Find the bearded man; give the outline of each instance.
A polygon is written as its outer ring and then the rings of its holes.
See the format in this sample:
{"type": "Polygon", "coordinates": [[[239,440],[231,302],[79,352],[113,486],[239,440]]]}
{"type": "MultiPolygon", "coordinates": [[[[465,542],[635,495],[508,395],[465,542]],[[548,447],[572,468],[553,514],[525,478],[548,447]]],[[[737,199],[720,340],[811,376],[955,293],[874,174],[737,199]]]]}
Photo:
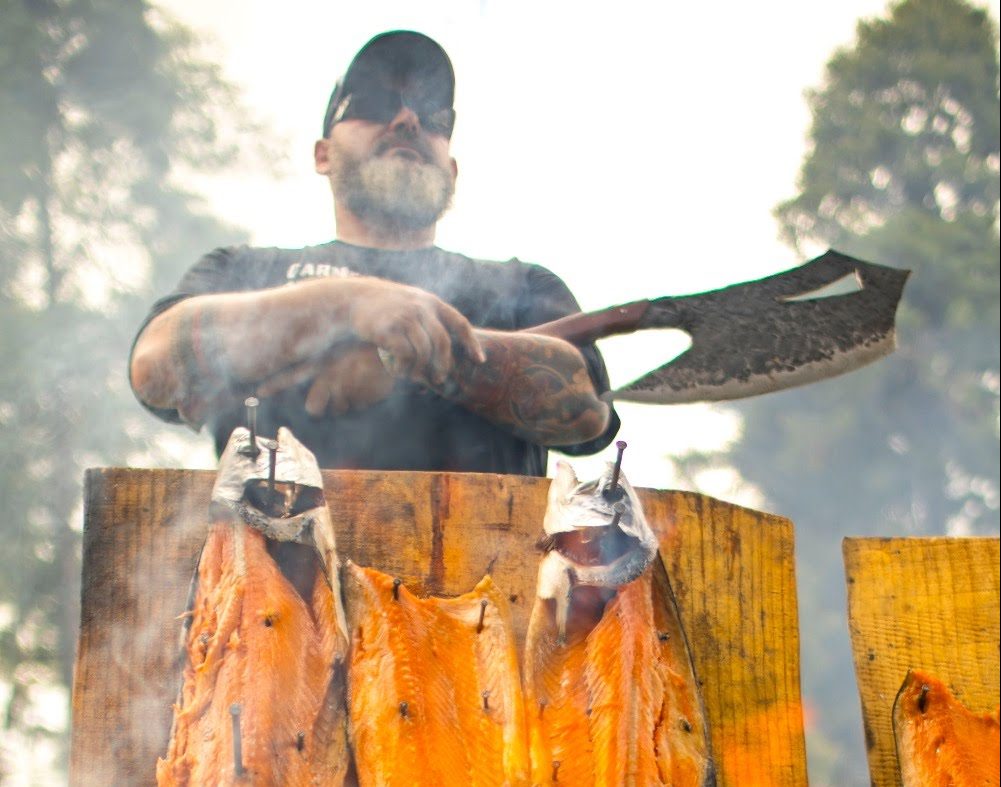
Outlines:
{"type": "Polygon", "coordinates": [[[434,245],[436,222],[451,204],[457,169],[449,151],[454,119],[454,75],[447,53],[429,37],[409,31],[393,31],[375,37],[360,50],[333,91],[314,152],[316,172],[328,178],[334,195],[335,241],[298,250],[231,247],[210,252],[183,277],[176,291],[156,303],[133,345],[129,378],[141,403],[164,420],[210,428],[219,451],[244,417],[243,399],[252,394],[259,397],[258,430],[267,436],[285,425],[315,453],[322,467],[334,468],[466,471],[545,475],[548,446],[570,454],[594,453],[609,444],[618,428],[618,417],[600,397],[609,384],[598,350],[520,331],[580,310],[564,282],[546,269],[517,261],[487,262],[444,251],[434,245]]]}

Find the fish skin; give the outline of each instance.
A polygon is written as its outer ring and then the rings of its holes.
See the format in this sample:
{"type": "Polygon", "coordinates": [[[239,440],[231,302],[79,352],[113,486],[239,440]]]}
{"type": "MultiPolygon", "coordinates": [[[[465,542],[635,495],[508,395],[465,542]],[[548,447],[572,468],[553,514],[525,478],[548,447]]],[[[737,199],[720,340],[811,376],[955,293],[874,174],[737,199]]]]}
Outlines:
{"type": "Polygon", "coordinates": [[[158,785],[282,785],[343,784],[347,767],[346,717],[342,698],[329,699],[328,688],[337,683],[335,672],[343,669],[343,653],[334,610],[337,603],[322,570],[315,571],[311,609],[271,559],[263,534],[234,518],[214,522],[199,561],[198,584],[186,646],[186,662],[167,756],[156,763],[158,785]],[[230,706],[239,702],[243,776],[236,777],[230,706]]]}
{"type": "Polygon", "coordinates": [[[575,609],[566,634],[566,644],[560,644],[555,601],[537,597],[529,625],[525,655],[525,701],[530,740],[533,785],[573,785],[577,787],[624,785],[684,785],[701,787],[714,781],[704,716],[683,637],[661,638],[669,611],[662,594],[664,581],[648,571],[622,587],[603,605],[599,589],[587,588],[588,597],[575,609]]]}
{"type": "Polygon", "coordinates": [[[442,786],[527,785],[529,771],[524,712],[512,626],[506,600],[487,575],[471,592],[452,599],[418,598],[400,583],[394,591],[394,578],[373,569],[359,567],[349,562],[344,568],[344,600],[352,642],[348,670],[350,731],[360,785],[442,786]],[[487,600],[481,628],[480,615],[482,601],[487,600]],[[489,693],[484,708],[483,692],[489,693]]]}
{"type": "Polygon", "coordinates": [[[999,707],[990,713],[976,714],[957,700],[945,683],[926,671],[913,669],[908,673],[895,700],[893,708],[893,726],[903,787],[967,787],[999,784],[999,766],[1001,762],[1001,728],[999,724],[999,707]]]}

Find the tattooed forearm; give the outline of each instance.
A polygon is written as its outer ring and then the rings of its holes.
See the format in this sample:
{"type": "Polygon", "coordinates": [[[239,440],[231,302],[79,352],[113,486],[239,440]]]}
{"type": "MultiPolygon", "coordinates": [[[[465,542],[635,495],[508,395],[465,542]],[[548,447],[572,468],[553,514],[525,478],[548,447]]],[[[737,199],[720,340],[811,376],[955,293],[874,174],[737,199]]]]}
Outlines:
{"type": "Polygon", "coordinates": [[[205,379],[219,377],[218,346],[212,330],[213,316],[209,307],[183,309],[179,311],[171,336],[171,356],[182,378],[189,381],[209,381],[205,379]]]}
{"type": "Polygon", "coordinates": [[[170,355],[177,371],[177,390],[172,398],[177,404],[178,411],[189,424],[200,424],[206,405],[231,391],[232,382],[224,360],[221,342],[216,328],[214,312],[210,306],[201,305],[196,308],[180,309],[170,335],[170,355]]]}
{"type": "Polygon", "coordinates": [[[561,340],[529,334],[506,334],[477,330],[477,336],[487,356],[486,363],[478,364],[458,357],[450,386],[443,387],[439,392],[494,422],[531,441],[550,446],[565,445],[592,439],[605,429],[609,415],[608,405],[598,399],[582,357],[576,349],[561,340]]]}

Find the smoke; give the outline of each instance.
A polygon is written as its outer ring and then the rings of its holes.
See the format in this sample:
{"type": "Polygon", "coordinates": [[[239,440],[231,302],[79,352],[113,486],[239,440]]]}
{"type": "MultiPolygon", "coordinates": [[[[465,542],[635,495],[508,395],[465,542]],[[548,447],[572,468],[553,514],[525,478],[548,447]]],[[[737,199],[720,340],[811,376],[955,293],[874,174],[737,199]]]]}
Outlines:
{"type": "Polygon", "coordinates": [[[171,485],[171,471],[159,471],[153,478],[141,471],[111,471],[90,476],[100,493],[91,502],[103,501],[103,506],[94,506],[88,525],[81,645],[76,674],[74,776],[83,785],[152,781],[155,762],[166,750],[173,703],[179,690],[182,664],[179,658],[182,619],[200,548],[208,532],[208,480],[203,474],[187,473],[171,485]],[[130,516],[128,505],[114,490],[126,488],[148,501],[130,516]]]}

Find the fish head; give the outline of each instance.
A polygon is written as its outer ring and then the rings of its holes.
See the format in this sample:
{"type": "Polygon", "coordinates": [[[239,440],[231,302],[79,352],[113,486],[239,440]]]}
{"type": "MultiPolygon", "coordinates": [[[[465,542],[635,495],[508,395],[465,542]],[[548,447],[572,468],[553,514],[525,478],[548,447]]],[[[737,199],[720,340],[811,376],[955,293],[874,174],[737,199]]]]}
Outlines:
{"type": "Polygon", "coordinates": [[[285,427],[279,429],[275,440],[258,437],[254,439],[256,452],[251,450],[251,435],[246,427],[237,427],[232,433],[220,459],[216,480],[212,493],[212,501],[230,508],[250,507],[266,517],[276,519],[287,518],[323,504],[322,479],[316,457],[285,427]]]}
{"type": "Polygon", "coordinates": [[[624,475],[619,471],[617,482],[613,486],[614,465],[610,462],[600,477],[581,483],[569,463],[559,460],[550,488],[543,526],[546,535],[543,544],[546,549],[557,551],[568,564],[579,584],[594,584],[613,587],[632,580],[650,563],[656,551],[657,540],[647,522],[637,494],[624,475]]]}

